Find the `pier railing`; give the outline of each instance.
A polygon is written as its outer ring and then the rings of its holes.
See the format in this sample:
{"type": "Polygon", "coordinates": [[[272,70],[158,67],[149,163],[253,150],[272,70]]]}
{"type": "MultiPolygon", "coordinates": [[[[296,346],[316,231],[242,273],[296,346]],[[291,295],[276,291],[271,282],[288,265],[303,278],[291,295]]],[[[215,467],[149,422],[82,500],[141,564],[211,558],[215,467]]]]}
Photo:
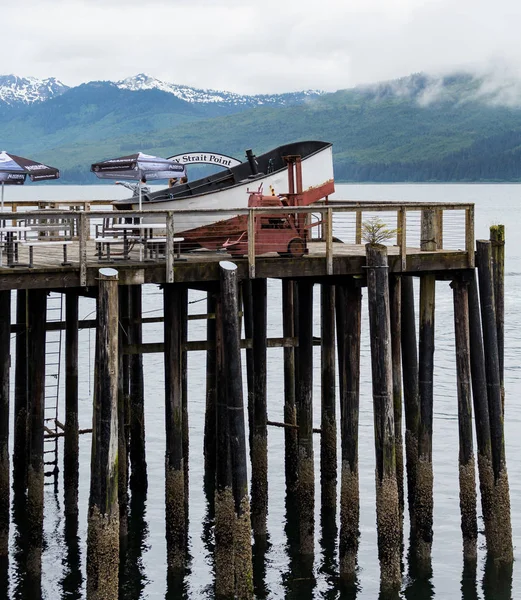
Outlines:
{"type": "MultiPolygon", "coordinates": [[[[469,203],[379,202],[330,202],[304,207],[274,206],[227,210],[222,209],[121,211],[92,209],[93,204],[106,204],[106,201],[79,201],[70,203],[73,210],[25,210],[21,202],[16,205],[17,213],[0,213],[3,223],[18,223],[28,219],[35,223],[70,223],[71,238],[79,242],[79,263],[82,282],[86,282],[87,263],[100,258],[91,240],[100,238],[96,226],[108,237],[119,235],[109,227],[111,222],[139,222],[145,230],[152,222],[163,242],[163,251],[156,256],[166,261],[166,280],[173,283],[175,258],[179,251],[174,240],[184,235],[184,248],[200,244],[208,249],[219,250],[226,246],[233,257],[247,257],[250,277],[255,278],[255,264],[257,256],[272,253],[297,258],[314,243],[314,256],[323,254],[326,264],[326,274],[333,274],[334,257],[348,247],[361,246],[370,240],[371,232],[384,232],[382,243],[394,248],[393,252],[399,255],[402,270],[406,269],[408,252],[414,249],[430,252],[440,251],[466,253],[468,267],[474,267],[474,205],[469,203]],[[199,235],[189,233],[202,224],[206,227],[199,235]],[[295,238],[300,238],[304,244],[288,244],[295,238]]],[[[60,202],[59,206],[67,206],[68,202],[60,202]]],[[[69,258],[74,261],[72,251],[69,258]]],[[[135,259],[135,255],[125,257],[135,259]]]]}

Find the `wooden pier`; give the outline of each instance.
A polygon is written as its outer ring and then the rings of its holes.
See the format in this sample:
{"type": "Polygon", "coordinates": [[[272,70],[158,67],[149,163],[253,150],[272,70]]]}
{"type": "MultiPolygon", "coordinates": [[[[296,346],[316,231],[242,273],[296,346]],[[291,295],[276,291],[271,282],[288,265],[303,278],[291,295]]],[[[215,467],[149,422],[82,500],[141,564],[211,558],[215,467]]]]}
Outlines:
{"type": "Polygon", "coordinates": [[[496,225],[489,241],[475,241],[473,204],[334,202],[301,208],[252,208],[239,211],[110,211],[71,202],[56,207],[0,213],[3,261],[0,267],[0,497],[0,557],[8,556],[11,463],[14,495],[27,509],[27,574],[35,590],[41,578],[45,439],[65,438],[63,465],[54,463],[51,475],[63,468],[65,520],[78,527],[78,471],[78,328],[96,329],[92,433],[91,481],[88,516],[87,599],[114,600],[118,597],[118,564],[126,543],[129,500],[146,496],[147,481],[142,354],[151,352],[164,353],[166,448],[165,473],[165,530],[169,576],[181,581],[186,565],[190,461],[203,458],[188,455],[188,410],[186,353],[194,349],[207,351],[206,420],[191,425],[204,431],[205,490],[213,507],[215,527],[215,595],[220,598],[253,598],[252,548],[263,548],[267,537],[269,427],[285,429],[285,467],[287,495],[294,499],[298,553],[306,569],[312,569],[315,534],[315,465],[320,465],[322,518],[334,521],[339,487],[339,580],[346,586],[356,585],[359,520],[358,423],[360,384],[360,337],[363,291],[366,287],[371,338],[378,549],[382,591],[397,590],[401,587],[403,539],[408,534],[420,570],[429,571],[434,534],[432,458],[436,281],[445,282],[453,288],[459,431],[459,460],[462,545],[465,561],[476,561],[477,519],[473,421],[475,425],[478,473],[488,555],[499,565],[513,561],[509,492],[503,437],[503,320],[504,230],[496,225]],[[197,215],[223,222],[238,213],[248,218],[248,247],[243,258],[201,248],[188,251],[181,241],[184,221],[197,215]],[[304,255],[296,257],[274,244],[273,252],[256,255],[254,233],[269,211],[266,227],[280,227],[276,214],[296,213],[309,224],[304,255]],[[65,414],[49,419],[45,389],[46,335],[64,330],[65,414]],[[284,347],[283,422],[271,422],[267,413],[267,347],[284,347]],[[207,292],[207,339],[187,341],[189,289],[207,292]],[[269,278],[283,280],[281,336],[267,338],[267,282],[269,278]],[[140,286],[158,284],[164,293],[163,316],[144,318],[140,286]],[[313,420],[313,345],[321,345],[321,423],[313,420]],[[60,320],[46,323],[47,293],[63,295],[66,309],[60,320]],[[79,323],[77,302],[82,295],[97,299],[97,318],[79,323]],[[164,341],[143,343],[142,328],[147,321],[164,322],[164,341]],[[8,457],[9,392],[14,383],[14,457],[8,457]],[[314,286],[320,286],[321,337],[312,336],[314,286]],[[14,377],[10,372],[10,334],[16,333],[14,377]],[[313,435],[321,435],[321,459],[314,459],[313,435]],[[12,291],[16,292],[16,322],[10,323],[12,291]],[[419,278],[419,301],[416,305],[412,279],[419,278]],[[411,531],[404,532],[404,511],[409,512],[411,531]],[[242,381],[242,360],[247,364],[247,382],[242,381]],[[133,227],[113,227],[114,218],[133,227]],[[337,444],[341,458],[341,473],[337,473],[337,444]]]}

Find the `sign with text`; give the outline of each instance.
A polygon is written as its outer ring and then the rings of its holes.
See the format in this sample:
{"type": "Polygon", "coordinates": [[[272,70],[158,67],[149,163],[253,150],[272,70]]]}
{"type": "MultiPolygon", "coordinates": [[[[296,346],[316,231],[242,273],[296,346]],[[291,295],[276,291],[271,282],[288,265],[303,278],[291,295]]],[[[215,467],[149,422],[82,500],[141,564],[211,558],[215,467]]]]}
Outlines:
{"type": "Polygon", "coordinates": [[[169,157],[169,159],[184,165],[191,164],[211,164],[222,167],[229,168],[241,164],[241,161],[229,156],[212,152],[190,152],[169,157]]]}

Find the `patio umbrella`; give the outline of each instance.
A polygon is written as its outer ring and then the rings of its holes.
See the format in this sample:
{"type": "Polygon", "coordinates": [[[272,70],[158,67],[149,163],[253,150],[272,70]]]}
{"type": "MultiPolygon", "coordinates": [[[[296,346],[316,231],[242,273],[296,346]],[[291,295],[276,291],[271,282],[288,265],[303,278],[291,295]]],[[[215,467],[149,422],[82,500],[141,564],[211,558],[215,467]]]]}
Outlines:
{"type": "MultiPolygon", "coordinates": [[[[144,176],[149,180],[153,180],[168,179],[174,177],[182,177],[186,175],[185,166],[175,161],[138,152],[138,153],[130,155],[98,162],[91,165],[91,170],[99,179],[127,179],[139,181],[144,176]]],[[[142,207],[141,188],[139,185],[139,211],[142,207]]]]}
{"type": "Polygon", "coordinates": [[[58,179],[60,175],[58,169],[35,161],[8,153],[5,151],[0,151],[0,181],[2,186],[0,209],[2,212],[4,208],[4,185],[20,185],[25,183],[27,174],[32,181],[37,181],[58,179]]]}

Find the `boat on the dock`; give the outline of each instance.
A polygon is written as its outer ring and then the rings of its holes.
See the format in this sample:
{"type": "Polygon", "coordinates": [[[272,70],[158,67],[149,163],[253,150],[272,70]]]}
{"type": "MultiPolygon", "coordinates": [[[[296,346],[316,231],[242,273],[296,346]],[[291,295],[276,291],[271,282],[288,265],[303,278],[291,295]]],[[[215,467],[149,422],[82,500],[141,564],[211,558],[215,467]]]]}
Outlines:
{"type": "MultiPolygon", "coordinates": [[[[196,214],[184,214],[175,220],[175,233],[181,234],[202,228],[228,218],[222,211],[247,208],[251,192],[263,189],[265,194],[284,195],[288,193],[288,182],[291,178],[290,170],[297,159],[300,164],[297,185],[300,195],[300,205],[313,203],[326,197],[334,192],[332,143],[320,141],[301,141],[281,146],[257,157],[249,150],[246,154],[246,161],[206,177],[144,195],[142,199],[142,208],[147,210],[216,209],[220,212],[200,212],[196,214]]],[[[138,210],[138,199],[134,198],[114,201],[114,208],[126,210],[138,210]]],[[[146,223],[154,217],[146,217],[146,223]]],[[[198,236],[188,235],[192,239],[198,236]]]]}

